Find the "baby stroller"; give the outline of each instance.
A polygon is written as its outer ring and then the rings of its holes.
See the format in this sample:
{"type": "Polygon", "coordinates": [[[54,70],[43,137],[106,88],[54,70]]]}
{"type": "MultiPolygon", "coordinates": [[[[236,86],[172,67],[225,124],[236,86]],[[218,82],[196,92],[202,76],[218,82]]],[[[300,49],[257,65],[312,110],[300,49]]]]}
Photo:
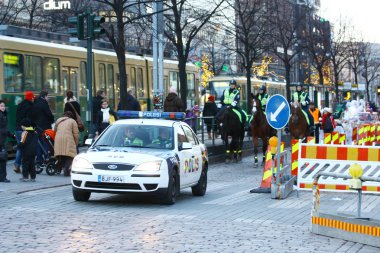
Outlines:
{"type": "Polygon", "coordinates": [[[47,174],[50,175],[58,174],[61,173],[57,171],[56,166],[57,161],[54,156],[54,142],[55,134],[54,130],[50,129],[46,129],[42,134],[43,140],[47,143],[48,149],[46,150],[43,144],[38,141],[38,143],[40,146],[43,152],[43,162],[36,162],[35,166],[36,170],[36,173],[40,174],[45,168],[47,174]]]}

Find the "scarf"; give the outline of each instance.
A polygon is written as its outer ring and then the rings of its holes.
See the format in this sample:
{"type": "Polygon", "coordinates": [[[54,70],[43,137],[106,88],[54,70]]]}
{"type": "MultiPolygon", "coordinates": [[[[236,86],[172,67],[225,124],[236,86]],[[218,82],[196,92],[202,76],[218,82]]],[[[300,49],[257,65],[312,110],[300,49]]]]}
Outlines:
{"type": "Polygon", "coordinates": [[[103,114],[103,121],[101,122],[105,123],[109,123],[110,114],[109,113],[110,108],[106,108],[104,109],[102,108],[101,110],[103,114]]]}

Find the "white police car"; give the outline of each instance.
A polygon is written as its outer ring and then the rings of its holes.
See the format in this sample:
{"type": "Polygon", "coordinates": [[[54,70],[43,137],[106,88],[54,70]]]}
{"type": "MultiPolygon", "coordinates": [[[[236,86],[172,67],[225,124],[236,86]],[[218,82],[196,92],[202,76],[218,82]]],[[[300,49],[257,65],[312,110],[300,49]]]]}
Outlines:
{"type": "Polygon", "coordinates": [[[72,190],[74,199],[78,201],[88,201],[92,192],[117,193],[144,193],[151,192],[159,194],[163,203],[173,204],[181,189],[191,186],[193,195],[201,196],[205,194],[207,186],[207,178],[208,160],[206,146],[202,144],[189,126],[185,122],[162,119],[150,119],[145,117],[157,117],[180,118],[184,117],[184,113],[167,113],[118,111],[122,117],[130,117],[143,116],[140,118],[119,120],[107,128],[89,148],[87,152],[77,155],[74,159],[71,171],[72,190]]]}

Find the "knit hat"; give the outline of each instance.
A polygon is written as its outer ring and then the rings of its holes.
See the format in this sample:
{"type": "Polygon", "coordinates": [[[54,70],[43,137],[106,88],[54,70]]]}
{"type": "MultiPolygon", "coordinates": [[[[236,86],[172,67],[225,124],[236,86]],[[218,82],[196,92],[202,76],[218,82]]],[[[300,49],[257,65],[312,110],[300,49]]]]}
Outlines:
{"type": "Polygon", "coordinates": [[[330,108],[326,108],[328,107],[324,108],[324,111],[329,113],[332,114],[332,109],[330,108]]]}
{"type": "Polygon", "coordinates": [[[169,89],[169,93],[173,93],[177,94],[177,89],[173,86],[172,85],[169,89]]]}
{"type": "Polygon", "coordinates": [[[25,94],[25,100],[32,101],[34,98],[34,93],[31,91],[25,91],[24,96],[25,94]]]}
{"type": "Polygon", "coordinates": [[[214,102],[215,101],[215,97],[211,95],[208,97],[208,101],[214,102]]]}

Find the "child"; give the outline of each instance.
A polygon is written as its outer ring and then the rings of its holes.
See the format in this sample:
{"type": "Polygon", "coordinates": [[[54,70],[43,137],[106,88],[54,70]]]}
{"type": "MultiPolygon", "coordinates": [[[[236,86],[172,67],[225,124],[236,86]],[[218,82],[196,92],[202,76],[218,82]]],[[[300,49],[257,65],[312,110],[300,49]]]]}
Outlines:
{"type": "Polygon", "coordinates": [[[36,132],[33,128],[30,120],[25,118],[21,122],[21,127],[23,131],[22,134],[20,143],[18,144],[18,148],[20,148],[22,156],[22,178],[19,179],[23,182],[29,181],[29,174],[30,176],[30,181],[35,183],[36,173],[35,166],[35,162],[36,151],[38,143],[38,137],[36,132]]]}

